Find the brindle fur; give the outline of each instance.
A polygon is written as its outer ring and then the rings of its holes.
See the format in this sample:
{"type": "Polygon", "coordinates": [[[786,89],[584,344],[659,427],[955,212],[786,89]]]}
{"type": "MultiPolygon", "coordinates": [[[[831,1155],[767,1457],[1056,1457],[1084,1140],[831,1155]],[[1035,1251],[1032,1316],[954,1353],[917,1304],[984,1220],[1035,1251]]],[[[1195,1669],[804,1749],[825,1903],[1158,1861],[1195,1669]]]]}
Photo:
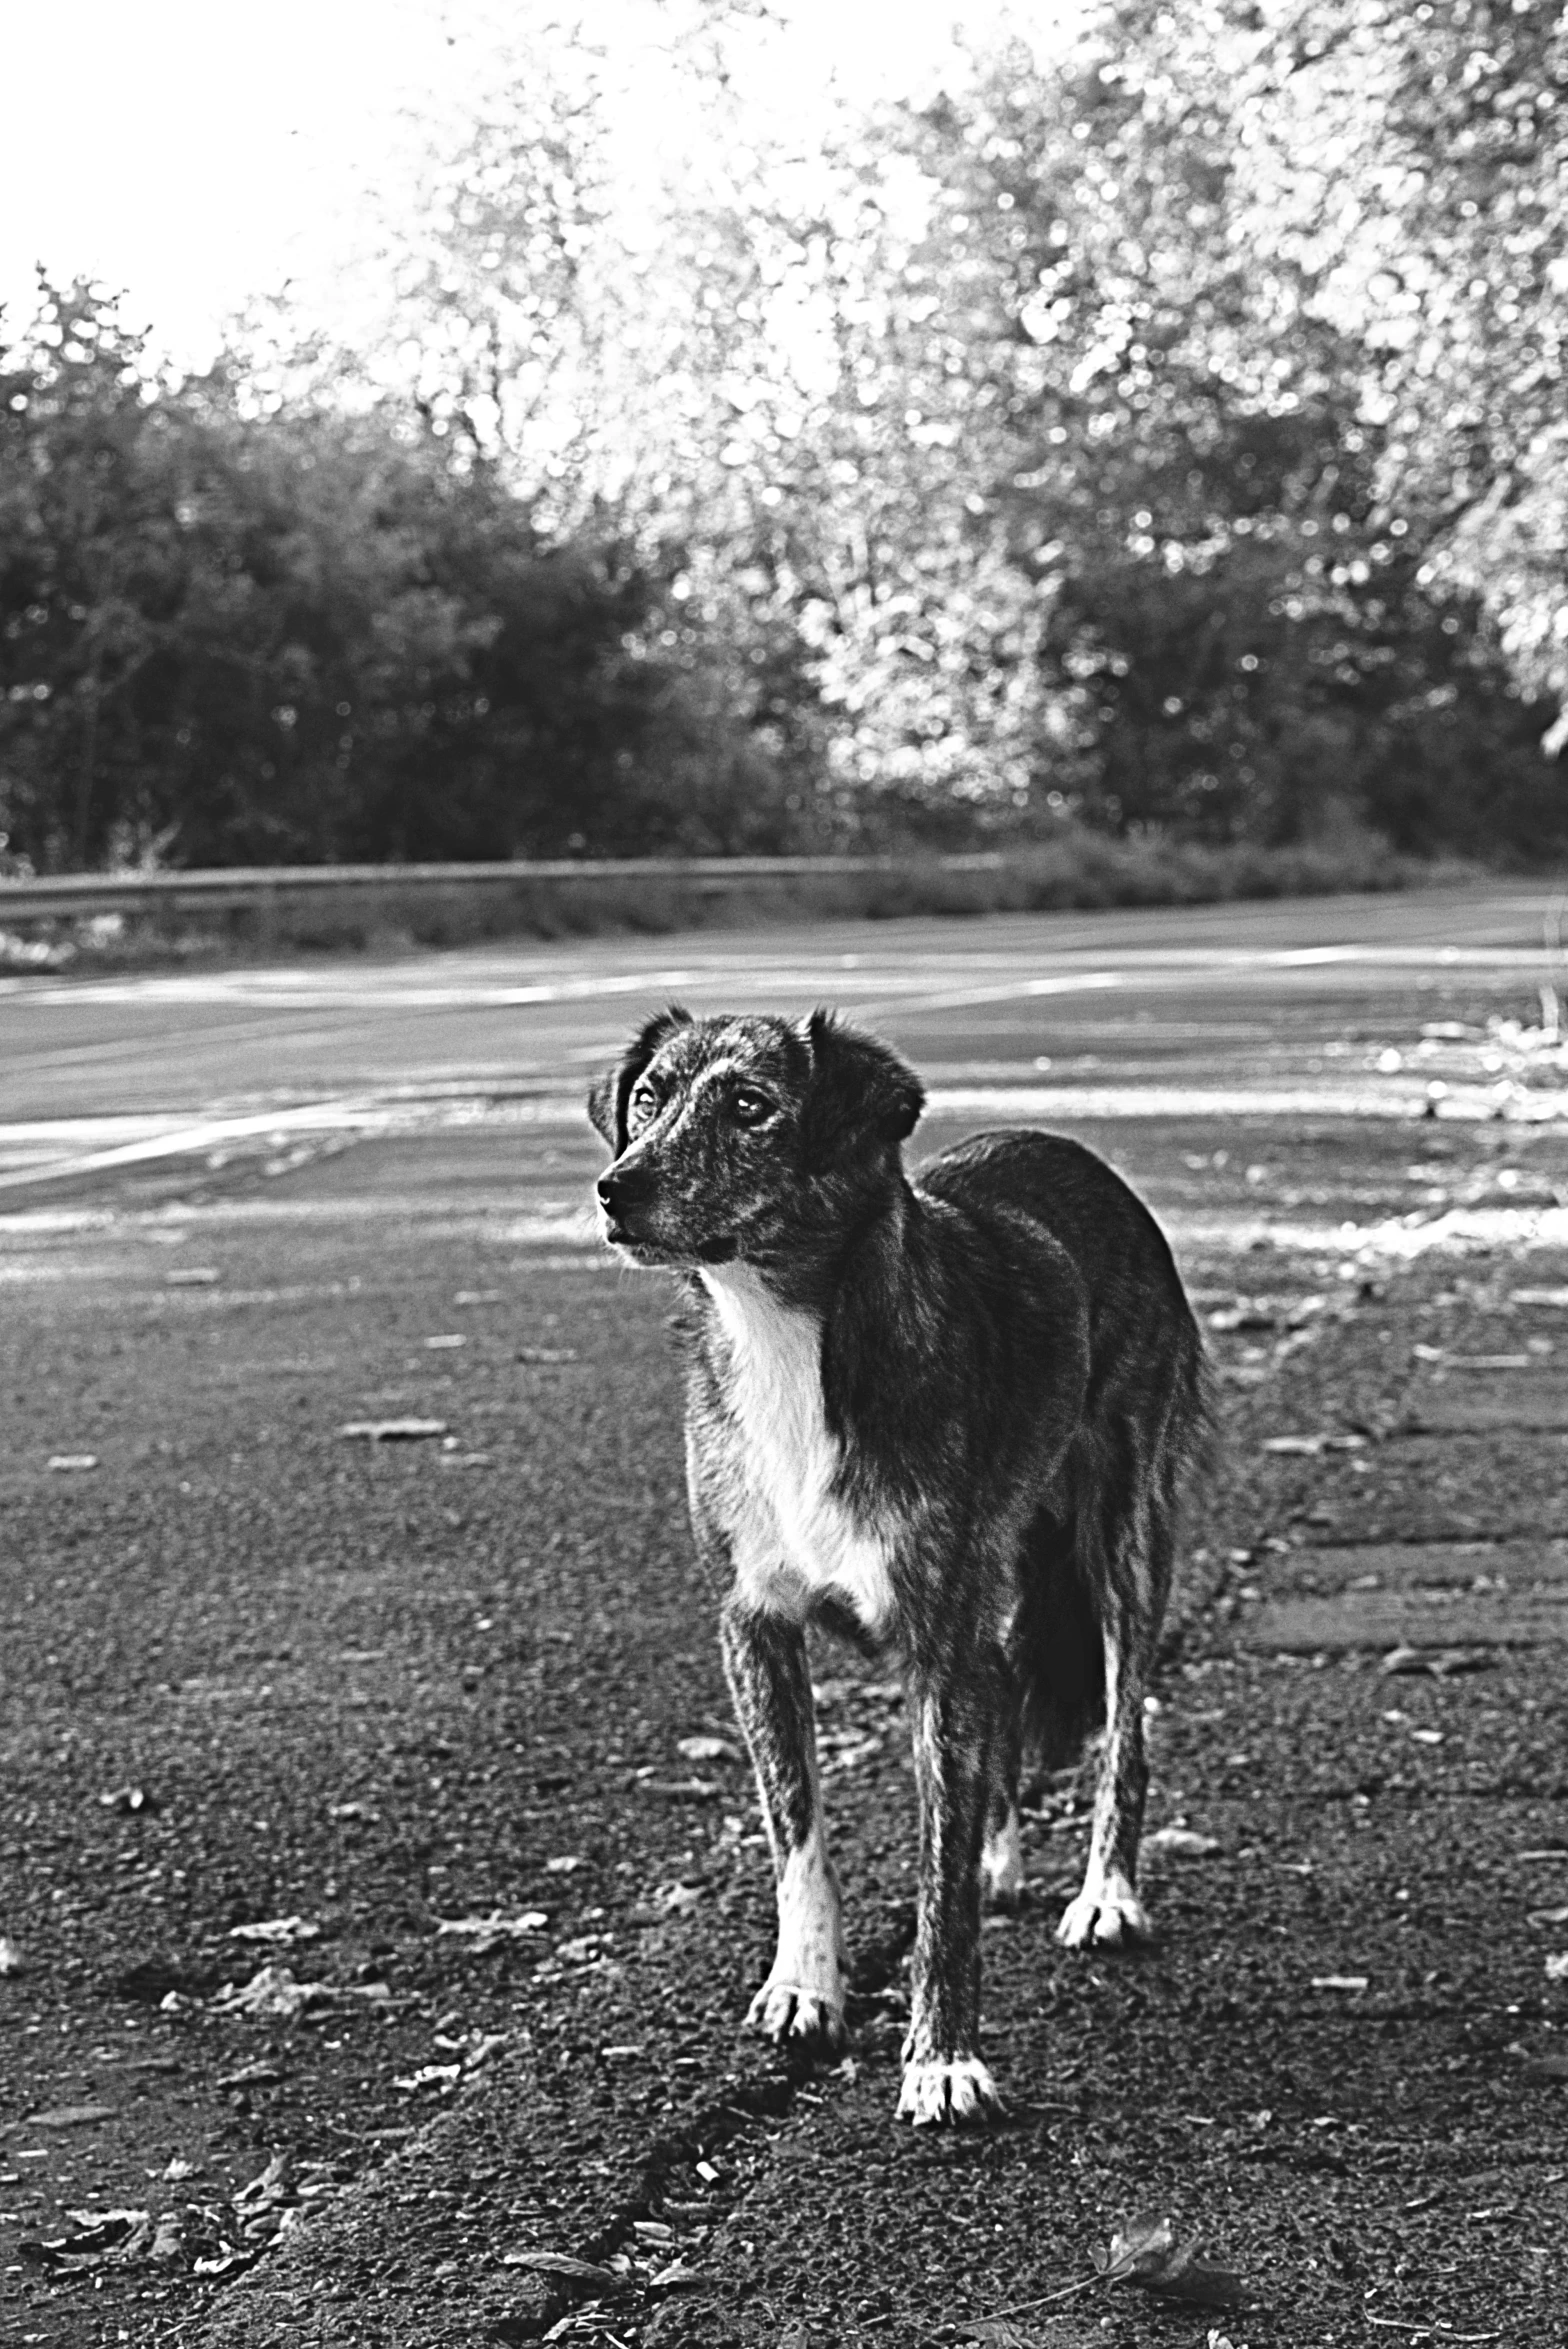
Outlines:
{"type": "Polygon", "coordinates": [[[780,1950],[751,2018],[772,2036],[842,2037],[844,1987],[837,1883],[825,1850],[804,1629],[813,1618],[839,1623],[896,1652],[905,1679],[920,1808],[918,1920],[901,2110],[918,2122],[972,2119],[1000,2101],[977,2051],[982,1872],[1005,1894],[1016,1889],[1016,1803],[1025,1745],[1049,1768],[1066,1762],[1098,1715],[1105,1737],[1086,1879],[1058,1929],[1072,1946],[1142,1937],[1150,1928],[1134,1887],[1146,1783],[1142,1700],[1171,1583],[1179,1493],[1206,1437],[1205,1369],[1200,1337],[1168,1247],[1151,1214],[1106,1163],[1072,1139],[1027,1129],[981,1133],[907,1175],[900,1152],[924,1105],[919,1079],[890,1049],[820,1011],[801,1023],[759,1017],[694,1020],[676,1006],[649,1022],[590,1098],[590,1115],[615,1156],[598,1186],[607,1239],[632,1260],[674,1271],[686,1291],[688,1482],[699,1553],[727,1588],[720,1621],[725,1667],[755,1767],[779,1883],[780,1950]]]}

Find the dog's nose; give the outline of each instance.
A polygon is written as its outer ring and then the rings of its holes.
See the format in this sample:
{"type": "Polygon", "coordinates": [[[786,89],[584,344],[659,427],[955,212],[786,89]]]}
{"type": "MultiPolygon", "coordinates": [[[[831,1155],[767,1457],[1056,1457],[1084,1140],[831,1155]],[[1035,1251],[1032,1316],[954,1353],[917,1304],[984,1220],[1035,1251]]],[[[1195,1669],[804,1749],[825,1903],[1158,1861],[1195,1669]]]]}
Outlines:
{"type": "Polygon", "coordinates": [[[599,1178],[596,1187],[597,1196],[607,1215],[616,1220],[628,1208],[647,1198],[653,1187],[652,1181],[645,1169],[612,1168],[599,1178]]]}

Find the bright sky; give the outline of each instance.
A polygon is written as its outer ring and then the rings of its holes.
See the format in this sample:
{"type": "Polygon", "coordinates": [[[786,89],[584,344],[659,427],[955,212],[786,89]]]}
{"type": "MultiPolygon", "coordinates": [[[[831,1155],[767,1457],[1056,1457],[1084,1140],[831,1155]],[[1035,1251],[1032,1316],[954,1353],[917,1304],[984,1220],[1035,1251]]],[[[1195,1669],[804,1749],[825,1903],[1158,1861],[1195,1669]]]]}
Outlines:
{"type": "MultiPolygon", "coordinates": [[[[227,318],[250,297],[275,292],[290,276],[317,282],[360,244],[365,186],[408,177],[408,116],[461,117],[466,92],[484,88],[487,65],[519,22],[587,22],[635,82],[671,20],[684,18],[695,0],[497,0],[268,0],[265,8],[224,7],[202,0],[61,0],[33,7],[16,0],[6,15],[0,134],[6,199],[0,210],[0,299],[18,320],[30,311],[33,262],[44,261],[56,277],[93,274],[126,291],[128,319],[151,327],[155,346],[190,364],[211,355],[227,318]]],[[[980,37],[1010,14],[1009,0],[782,0],[788,30],[770,40],[763,104],[803,129],[827,111],[834,83],[852,98],[920,91],[954,70],[953,19],[980,37]]],[[[1035,35],[1079,16],[1078,0],[1037,0],[1026,14],[1035,35]]],[[[658,142],[658,104],[646,108],[649,145],[658,142]]]]}

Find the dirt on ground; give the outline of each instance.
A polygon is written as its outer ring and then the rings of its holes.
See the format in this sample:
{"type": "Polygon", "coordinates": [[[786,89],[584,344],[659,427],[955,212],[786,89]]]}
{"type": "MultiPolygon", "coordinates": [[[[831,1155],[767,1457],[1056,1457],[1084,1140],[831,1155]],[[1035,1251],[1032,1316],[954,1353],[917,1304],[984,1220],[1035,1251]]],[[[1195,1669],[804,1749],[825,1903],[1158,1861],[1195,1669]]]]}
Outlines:
{"type": "MultiPolygon", "coordinates": [[[[5,1393],[0,2019],[0,2333],[22,2345],[362,2349],[548,2340],[676,2345],[974,2342],[1316,2349],[1379,2341],[1564,2341],[1562,2247],[1568,2215],[1568,1796],[1562,1663],[1568,1632],[1568,1255],[1470,1245],[1378,1252],[1203,1240],[1182,1253],[1221,1370],[1228,1456],[1193,1533],[1156,1702],[1145,1878],[1160,1940],[1132,1955],[1066,1953],[1053,1935],[1086,1845],[1087,1769],[1035,1785],[1026,1822],[1027,1900],[985,1933],[985,2047],[1009,2114],[980,2133],[914,2132],[894,2118],[912,1922],[913,1784],[893,1670],[824,1644],[816,1660],[827,1786],[855,1965],[849,2051],[820,2065],[782,2060],[739,2028],[771,1949],[769,1870],[687,1533],[664,1287],[463,1219],[370,1213],[374,1148],[283,1175],[121,1193],[113,1225],[45,1219],[6,1235],[5,1393]],[[441,1431],[370,1439],[345,1425],[424,1420],[441,1431]],[[1130,2234],[1146,2278],[1106,2279],[1130,2234]]],[[[1422,1153],[1476,1195],[1557,1197],[1568,1149],[1554,1129],[1207,1128],[1155,1120],[1094,1135],[1167,1212],[1239,1210],[1304,1165],[1332,1215],[1396,1199],[1422,1153]]]]}

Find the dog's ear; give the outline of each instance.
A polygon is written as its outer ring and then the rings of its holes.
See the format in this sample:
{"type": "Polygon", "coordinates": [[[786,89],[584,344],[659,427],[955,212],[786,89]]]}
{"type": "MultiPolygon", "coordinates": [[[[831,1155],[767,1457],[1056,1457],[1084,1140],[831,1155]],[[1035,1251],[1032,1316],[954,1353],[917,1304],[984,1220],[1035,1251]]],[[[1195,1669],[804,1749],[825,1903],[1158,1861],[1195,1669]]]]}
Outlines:
{"type": "Polygon", "coordinates": [[[811,1053],[812,1069],[804,1120],[807,1160],[813,1171],[825,1171],[872,1150],[898,1145],[913,1131],[924,1105],[924,1088],[915,1073],[888,1046],[842,1023],[830,1012],[818,1009],[805,1025],[804,1036],[811,1053]]]}
{"type": "Polygon", "coordinates": [[[625,1150],[627,1139],[626,1110],[632,1088],[663,1042],[681,1027],[691,1024],[691,1015],[679,1004],[672,1004],[645,1024],[632,1042],[621,1062],[594,1082],[589,1091],[587,1107],[590,1121],[617,1157],[625,1150]]]}

